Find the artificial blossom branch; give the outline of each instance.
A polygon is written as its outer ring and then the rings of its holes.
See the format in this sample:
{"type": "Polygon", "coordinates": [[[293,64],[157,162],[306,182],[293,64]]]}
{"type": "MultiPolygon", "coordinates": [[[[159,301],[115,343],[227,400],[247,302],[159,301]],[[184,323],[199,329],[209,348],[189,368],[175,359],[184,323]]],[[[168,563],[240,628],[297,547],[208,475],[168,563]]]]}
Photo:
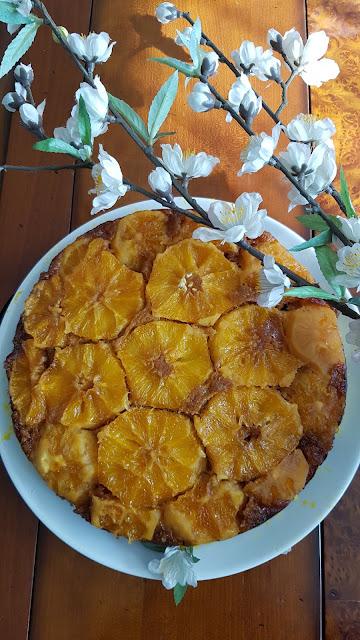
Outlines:
{"type": "Polygon", "coordinates": [[[45,171],[54,171],[56,172],[60,170],[74,170],[81,169],[85,168],[90,169],[93,167],[92,163],[73,163],[75,164],[63,165],[35,166],[5,165],[0,166],[0,171],[24,171],[28,172],[45,171]]]}

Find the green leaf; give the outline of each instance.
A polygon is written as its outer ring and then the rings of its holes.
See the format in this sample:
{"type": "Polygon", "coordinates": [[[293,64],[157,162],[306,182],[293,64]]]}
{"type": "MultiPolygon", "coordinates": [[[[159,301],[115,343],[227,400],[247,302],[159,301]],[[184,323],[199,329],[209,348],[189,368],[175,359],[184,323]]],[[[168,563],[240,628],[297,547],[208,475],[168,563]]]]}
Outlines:
{"type": "Polygon", "coordinates": [[[145,124],[141,118],[127,103],[120,99],[115,97],[108,93],[109,100],[111,104],[124,118],[133,130],[138,135],[148,144],[148,134],[147,129],[145,124]]]}
{"type": "Polygon", "coordinates": [[[197,77],[198,75],[197,71],[193,66],[179,60],[172,58],[150,58],[147,60],[158,62],[167,66],[174,68],[182,73],[186,76],[191,77],[197,77]]]}
{"type": "Polygon", "coordinates": [[[22,16],[14,7],[13,3],[4,2],[0,2],[0,21],[9,24],[26,24],[32,22],[31,16],[27,17],[22,16]]]}
{"type": "Polygon", "coordinates": [[[83,145],[87,145],[92,147],[92,143],[91,124],[89,115],[86,108],[85,102],[82,96],[80,96],[79,103],[78,122],[78,126],[81,140],[83,145]]]}
{"type": "Polygon", "coordinates": [[[190,55],[193,61],[194,67],[199,68],[200,64],[199,55],[199,49],[201,37],[201,23],[198,17],[193,26],[190,39],[189,48],[190,55]]]}
{"type": "MultiPolygon", "coordinates": [[[[325,221],[321,217],[319,214],[311,214],[307,215],[297,216],[296,219],[302,223],[306,227],[312,230],[320,232],[327,230],[329,228],[325,221]]],[[[340,228],[341,224],[339,220],[334,216],[330,217],[337,227],[340,228]]]]}
{"type": "Polygon", "coordinates": [[[156,544],[148,542],[142,542],[142,545],[147,548],[153,551],[162,553],[165,551],[166,547],[166,545],[156,544]]]}
{"type": "Polygon", "coordinates": [[[178,132],[164,132],[156,135],[154,139],[154,142],[161,138],[172,135],[174,135],[178,132]]]}
{"type": "Polygon", "coordinates": [[[45,152],[69,154],[76,158],[81,158],[80,152],[71,145],[59,139],[53,138],[49,138],[45,140],[39,141],[33,145],[33,149],[45,152]]]}
{"type": "Polygon", "coordinates": [[[318,235],[305,242],[290,249],[290,251],[300,251],[312,247],[316,247],[324,245],[332,241],[332,233],[329,228],[318,235]]]}
{"type": "Polygon", "coordinates": [[[328,246],[323,246],[319,247],[315,247],[315,251],[319,266],[324,277],[331,286],[335,292],[339,297],[343,296],[345,292],[345,288],[339,285],[333,284],[333,278],[337,275],[339,275],[339,272],[336,268],[336,264],[338,260],[337,253],[328,246]]]}
{"type": "Polygon", "coordinates": [[[341,184],[340,195],[345,205],[346,213],[347,218],[355,217],[356,219],[357,215],[352,204],[347,184],[342,166],[340,168],[340,178],[341,184]]]}
{"type": "Polygon", "coordinates": [[[174,588],[174,598],[176,606],[180,603],[185,594],[187,589],[187,585],[183,586],[182,586],[178,583],[177,583],[174,588]]]}
{"type": "Polygon", "coordinates": [[[324,299],[338,300],[338,298],[332,294],[316,287],[310,286],[305,286],[299,287],[292,288],[284,292],[283,296],[303,298],[307,298],[314,297],[324,299]]]}
{"type": "Polygon", "coordinates": [[[360,297],[351,297],[347,302],[347,303],[352,304],[359,306],[360,306],[360,297]]]}
{"type": "Polygon", "coordinates": [[[11,41],[4,54],[0,67],[0,78],[7,74],[8,72],[28,50],[35,39],[36,33],[41,23],[40,21],[38,22],[33,21],[30,23],[25,25],[19,32],[15,38],[11,41]]]}
{"type": "Polygon", "coordinates": [[[178,87],[178,73],[176,70],[173,75],[165,82],[156,95],[149,109],[148,121],[149,143],[151,144],[166,118],[175,99],[178,87]]]}

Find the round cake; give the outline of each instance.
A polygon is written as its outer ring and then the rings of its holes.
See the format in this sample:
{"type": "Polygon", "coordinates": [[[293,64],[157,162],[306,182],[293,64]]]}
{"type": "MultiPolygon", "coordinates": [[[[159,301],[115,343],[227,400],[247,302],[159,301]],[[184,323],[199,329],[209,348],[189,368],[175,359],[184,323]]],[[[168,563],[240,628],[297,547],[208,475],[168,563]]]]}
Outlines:
{"type": "MultiPolygon", "coordinates": [[[[94,525],[125,538],[169,545],[195,545],[229,538],[260,524],[288,505],[311,478],[331,448],[345,405],[346,375],[343,350],[334,310],[319,299],[286,298],[274,309],[258,307],[260,262],[233,244],[194,240],[191,236],[198,225],[188,218],[164,210],[139,212],[99,226],[70,244],[56,257],[29,295],[14,340],[14,348],[6,363],[15,432],[24,451],[49,487],[75,506],[75,510],[94,525]]],[[[312,282],[312,276],[267,231],[250,243],[312,282]]]]}

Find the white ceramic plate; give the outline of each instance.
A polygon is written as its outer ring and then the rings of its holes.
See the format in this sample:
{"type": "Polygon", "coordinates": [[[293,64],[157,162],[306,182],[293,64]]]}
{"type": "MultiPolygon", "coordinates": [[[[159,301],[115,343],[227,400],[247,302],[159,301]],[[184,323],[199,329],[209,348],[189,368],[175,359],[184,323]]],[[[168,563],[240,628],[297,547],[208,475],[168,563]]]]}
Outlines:
{"type": "MultiPolygon", "coordinates": [[[[360,431],[357,418],[360,413],[359,370],[351,360],[351,347],[345,344],[348,370],[348,387],[346,411],[332,450],[313,478],[295,501],[267,522],[252,530],[228,540],[200,546],[195,553],[202,560],[196,566],[198,579],[213,579],[245,571],[265,562],[286,551],[303,538],[323,520],[341,497],[355,474],[360,458],[360,431]]],[[[0,383],[1,400],[0,417],[0,451],[6,468],[16,488],[35,515],[56,535],[75,550],[92,559],[115,570],[141,577],[154,578],[147,570],[148,563],[156,554],[137,542],[130,545],[125,539],[116,539],[112,534],[94,527],[74,513],[69,503],[55,495],[46,485],[21,449],[12,428],[7,379],[2,367],[0,383]]],[[[0,328],[0,363],[12,350],[12,341],[25,301],[42,271],[47,270],[52,260],[62,249],[84,233],[105,221],[125,216],[140,209],[159,209],[158,203],[148,201],[119,208],[90,221],[63,239],[44,256],[31,271],[17,292],[8,308],[0,328]]],[[[303,240],[298,235],[274,220],[269,219],[266,227],[285,247],[290,248],[303,240]]],[[[296,256],[309,269],[321,284],[325,285],[312,250],[306,250],[296,256]]],[[[342,336],[347,332],[348,320],[341,316],[339,324],[342,336]]],[[[199,203],[207,210],[211,200],[199,198],[199,203]]],[[[184,201],[180,198],[176,201],[184,207],[184,201]]]]}

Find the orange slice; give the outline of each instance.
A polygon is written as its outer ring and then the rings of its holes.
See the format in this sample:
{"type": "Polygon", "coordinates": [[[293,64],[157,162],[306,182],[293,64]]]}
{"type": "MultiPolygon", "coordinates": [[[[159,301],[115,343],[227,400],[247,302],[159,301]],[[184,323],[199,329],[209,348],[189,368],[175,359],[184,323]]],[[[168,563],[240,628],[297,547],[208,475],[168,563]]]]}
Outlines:
{"type": "Polygon", "coordinates": [[[63,294],[63,287],[61,279],[57,274],[47,279],[42,280],[35,285],[30,295],[25,302],[24,315],[24,327],[26,332],[33,337],[35,346],[41,348],[45,348],[65,345],[67,337],[65,333],[65,321],[61,314],[61,302],[63,294]]]}
{"type": "Polygon", "coordinates": [[[220,315],[234,306],[232,296],[234,292],[240,286],[240,277],[238,268],[224,257],[222,253],[214,245],[196,240],[184,240],[156,257],[146,290],[146,295],[151,303],[153,315],[169,319],[209,326],[215,323],[220,315]]]}
{"type": "Polygon", "coordinates": [[[215,475],[209,476],[205,474],[193,488],[173,501],[166,504],[164,510],[164,524],[173,531],[177,537],[181,539],[185,545],[205,544],[217,540],[223,540],[239,534],[239,527],[237,517],[239,511],[245,502],[245,496],[238,483],[230,481],[218,481],[215,475]]]}
{"type": "Polygon", "coordinates": [[[46,405],[47,417],[52,422],[59,422],[72,427],[94,428],[113,418],[127,407],[127,392],[124,373],[120,363],[107,344],[100,342],[96,344],[80,344],[57,350],[52,364],[42,376],[37,386],[38,391],[43,395],[46,405]]]}
{"type": "Polygon", "coordinates": [[[133,402],[143,405],[160,408],[180,409],[185,399],[196,387],[204,382],[213,371],[207,345],[206,335],[199,328],[166,321],[156,321],[136,328],[121,344],[121,348],[117,352],[123,364],[130,389],[133,402]]]}
{"type": "Polygon", "coordinates": [[[160,518],[160,511],[155,509],[127,508],[116,498],[111,496],[100,498],[93,494],[91,508],[91,523],[97,527],[112,532],[116,537],[123,536],[128,538],[130,543],[136,540],[152,540],[155,529],[159,522],[160,518]]]}
{"type": "Polygon", "coordinates": [[[33,339],[29,339],[23,342],[21,350],[13,362],[11,368],[9,382],[9,392],[15,408],[19,413],[21,423],[31,426],[37,426],[45,417],[45,406],[40,395],[36,392],[35,387],[46,367],[46,353],[41,349],[35,346],[33,339]]]}
{"type": "Polygon", "coordinates": [[[279,385],[286,386],[290,385],[294,378],[297,370],[301,365],[301,361],[290,352],[287,342],[283,325],[286,312],[281,312],[276,309],[261,308],[254,305],[246,305],[227,314],[217,323],[215,335],[210,338],[210,350],[215,366],[219,368],[223,376],[230,379],[237,385],[256,386],[262,387],[279,385]]]}
{"type": "Polygon", "coordinates": [[[299,449],[297,449],[285,458],[275,467],[268,472],[266,476],[249,483],[244,488],[244,493],[250,497],[253,497],[264,506],[270,506],[283,501],[290,502],[303,489],[308,475],[309,467],[303,454],[299,449]]]}
{"type": "Polygon", "coordinates": [[[194,422],[196,430],[205,448],[213,469],[219,479],[234,479],[240,481],[247,481],[264,474],[277,464],[297,447],[303,431],[296,405],[291,404],[284,400],[277,390],[241,387],[218,394],[211,400],[199,418],[195,415],[194,422]]]}
{"type": "Polygon", "coordinates": [[[162,501],[175,496],[192,486],[205,465],[205,455],[198,441],[189,418],[179,414],[153,409],[130,409],[101,430],[98,436],[99,445],[98,460],[100,482],[116,496],[126,506],[155,507],[162,501]]]}

